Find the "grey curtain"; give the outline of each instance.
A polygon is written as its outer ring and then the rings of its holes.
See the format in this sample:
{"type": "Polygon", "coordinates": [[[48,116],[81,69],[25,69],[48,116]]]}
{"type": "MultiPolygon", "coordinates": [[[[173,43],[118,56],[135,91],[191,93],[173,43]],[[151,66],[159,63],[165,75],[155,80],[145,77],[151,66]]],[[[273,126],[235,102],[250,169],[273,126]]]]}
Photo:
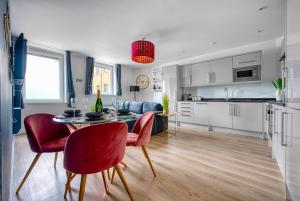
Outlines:
{"type": "Polygon", "coordinates": [[[122,92],[121,77],[121,64],[116,64],[116,80],[117,94],[118,96],[122,96],[122,92]]]}
{"type": "Polygon", "coordinates": [[[94,64],[94,58],[90,57],[86,57],[86,74],[85,91],[85,95],[91,95],[92,93],[92,82],[93,78],[94,64]]]}
{"type": "Polygon", "coordinates": [[[67,101],[68,101],[67,103],[68,107],[71,107],[71,98],[75,98],[75,92],[73,82],[72,74],[71,59],[71,53],[70,51],[66,51],[66,71],[67,87],[67,101]]]}

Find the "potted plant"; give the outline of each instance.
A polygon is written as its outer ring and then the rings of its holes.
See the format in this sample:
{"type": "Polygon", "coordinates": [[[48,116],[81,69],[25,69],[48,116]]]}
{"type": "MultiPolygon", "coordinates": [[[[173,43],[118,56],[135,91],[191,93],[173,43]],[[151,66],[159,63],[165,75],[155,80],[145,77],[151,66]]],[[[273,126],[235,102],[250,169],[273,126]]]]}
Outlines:
{"type": "Polygon", "coordinates": [[[163,114],[168,114],[169,112],[169,97],[166,93],[165,95],[164,93],[162,102],[163,106],[163,114]]]}
{"type": "Polygon", "coordinates": [[[282,78],[278,78],[277,80],[272,82],[276,90],[276,101],[281,102],[282,102],[283,98],[283,94],[282,89],[283,91],[283,85],[282,78]]]}

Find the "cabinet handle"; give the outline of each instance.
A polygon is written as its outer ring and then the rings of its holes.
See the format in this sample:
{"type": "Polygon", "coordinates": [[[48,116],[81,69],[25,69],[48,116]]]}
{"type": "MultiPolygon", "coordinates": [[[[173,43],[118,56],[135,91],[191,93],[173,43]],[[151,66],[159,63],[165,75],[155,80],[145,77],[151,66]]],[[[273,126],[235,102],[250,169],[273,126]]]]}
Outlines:
{"type": "Polygon", "coordinates": [[[233,111],[233,116],[239,116],[238,113],[238,105],[236,104],[234,104],[233,111]]]}
{"type": "Polygon", "coordinates": [[[281,122],[281,145],[283,146],[287,146],[287,144],[288,143],[284,142],[285,130],[285,116],[287,113],[286,112],[282,112],[281,117],[282,117],[281,122]]]}
{"type": "Polygon", "coordinates": [[[180,116],[191,117],[191,115],[184,114],[180,114],[182,115],[180,116]]]}
{"type": "Polygon", "coordinates": [[[189,78],[189,85],[192,85],[192,75],[190,73],[189,78]]]}
{"type": "Polygon", "coordinates": [[[247,61],[240,61],[239,64],[244,64],[249,63],[256,62],[256,60],[249,60],[247,61]]]}
{"type": "Polygon", "coordinates": [[[190,107],[181,107],[181,109],[193,109],[190,107]]]}
{"type": "Polygon", "coordinates": [[[233,115],[232,108],[232,104],[229,104],[229,115],[232,116],[233,115]]]}
{"type": "Polygon", "coordinates": [[[278,109],[274,109],[274,134],[278,134],[278,114],[277,113],[278,109]]]}
{"type": "Polygon", "coordinates": [[[265,120],[268,121],[270,120],[270,114],[268,114],[270,111],[270,105],[266,105],[265,116],[265,120]]]}
{"type": "Polygon", "coordinates": [[[181,110],[181,112],[192,112],[189,110],[181,110]]]}
{"type": "Polygon", "coordinates": [[[198,102],[195,104],[199,105],[208,104],[206,103],[200,103],[198,102]]]}

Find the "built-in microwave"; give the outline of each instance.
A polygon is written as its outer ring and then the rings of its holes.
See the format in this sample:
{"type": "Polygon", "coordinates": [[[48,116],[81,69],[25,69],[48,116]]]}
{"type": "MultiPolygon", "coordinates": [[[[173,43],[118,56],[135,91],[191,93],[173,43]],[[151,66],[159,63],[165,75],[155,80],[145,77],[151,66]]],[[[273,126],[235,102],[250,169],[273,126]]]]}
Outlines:
{"type": "Polygon", "coordinates": [[[255,66],[241,67],[237,68],[233,68],[233,82],[244,82],[253,81],[257,81],[261,80],[261,65],[253,65],[255,66]]]}

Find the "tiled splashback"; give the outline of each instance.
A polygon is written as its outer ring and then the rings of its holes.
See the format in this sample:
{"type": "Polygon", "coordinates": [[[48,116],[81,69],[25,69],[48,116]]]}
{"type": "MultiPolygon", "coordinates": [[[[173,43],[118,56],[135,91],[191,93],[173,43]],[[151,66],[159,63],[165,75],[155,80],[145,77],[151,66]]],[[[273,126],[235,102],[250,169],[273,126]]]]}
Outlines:
{"type": "Polygon", "coordinates": [[[201,96],[207,98],[225,98],[226,96],[225,88],[227,88],[229,98],[275,98],[276,91],[272,83],[243,83],[239,84],[236,84],[226,85],[197,87],[187,88],[184,89],[184,93],[189,93],[193,95],[191,96],[201,96]]]}

